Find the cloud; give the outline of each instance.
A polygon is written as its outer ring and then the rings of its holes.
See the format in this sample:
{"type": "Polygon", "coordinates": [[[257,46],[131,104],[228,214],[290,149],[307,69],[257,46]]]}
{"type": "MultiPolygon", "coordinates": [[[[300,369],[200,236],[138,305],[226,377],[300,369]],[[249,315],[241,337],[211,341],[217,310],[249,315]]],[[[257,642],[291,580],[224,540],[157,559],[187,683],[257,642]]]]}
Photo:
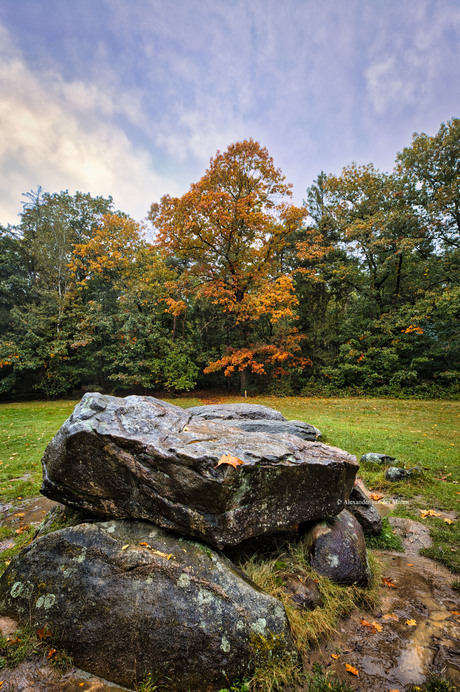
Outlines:
{"type": "Polygon", "coordinates": [[[22,194],[39,184],[51,192],[67,189],[113,196],[116,206],[140,219],[146,215],[149,204],[163,194],[177,189],[177,184],[159,175],[150,154],[144,149],[134,146],[122,128],[115,123],[116,117],[121,117],[133,125],[141,125],[144,117],[132,94],[127,98],[119,97],[114,91],[99,84],[87,84],[80,81],[65,82],[59,73],[51,72],[38,74],[28,66],[4,29],[0,27],[0,128],[2,133],[0,147],[0,223],[16,223],[22,194]]]}

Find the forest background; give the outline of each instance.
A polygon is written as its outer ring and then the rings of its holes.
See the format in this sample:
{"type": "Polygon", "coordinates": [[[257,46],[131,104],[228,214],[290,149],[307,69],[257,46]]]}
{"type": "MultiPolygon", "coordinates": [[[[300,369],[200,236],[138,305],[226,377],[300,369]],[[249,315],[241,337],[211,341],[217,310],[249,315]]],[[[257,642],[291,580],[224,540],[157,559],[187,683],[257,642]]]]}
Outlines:
{"type": "Polygon", "coordinates": [[[291,204],[291,190],[266,149],[249,138],[215,155],[203,177],[181,198],[166,196],[152,206],[145,226],[113,208],[112,198],[93,197],[88,193],[49,193],[40,188],[25,194],[19,225],[0,227],[0,398],[76,396],[87,390],[121,393],[181,392],[199,388],[224,388],[258,393],[316,395],[358,394],[401,397],[459,397],[460,231],[460,119],[452,118],[434,135],[414,134],[411,144],[397,155],[393,172],[384,174],[371,165],[347,165],[339,176],[320,173],[308,191],[302,208],[291,204]]]}

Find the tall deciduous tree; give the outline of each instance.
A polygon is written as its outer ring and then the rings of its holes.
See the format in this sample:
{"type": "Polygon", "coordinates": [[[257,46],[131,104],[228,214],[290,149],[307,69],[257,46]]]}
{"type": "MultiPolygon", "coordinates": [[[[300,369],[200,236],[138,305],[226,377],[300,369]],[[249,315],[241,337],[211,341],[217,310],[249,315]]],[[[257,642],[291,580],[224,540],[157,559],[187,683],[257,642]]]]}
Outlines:
{"type": "Polygon", "coordinates": [[[306,211],[291,204],[292,189],[264,147],[251,139],[230,145],[224,153],[217,152],[204,176],[181,198],[163,197],[160,203],[151,206],[150,218],[158,231],[157,244],[185,264],[182,279],[182,297],[178,285],[171,286],[170,310],[177,313],[185,309],[185,297],[191,294],[197,299],[212,303],[226,320],[231,337],[226,354],[208,364],[207,372],[225,367],[226,376],[239,370],[243,389],[247,384],[249,372],[262,373],[269,367],[282,373],[282,366],[294,361],[298,345],[298,336],[291,324],[296,304],[292,275],[286,272],[284,257],[289,237],[302,225],[306,211]],[[269,338],[261,338],[264,324],[269,338]]]}

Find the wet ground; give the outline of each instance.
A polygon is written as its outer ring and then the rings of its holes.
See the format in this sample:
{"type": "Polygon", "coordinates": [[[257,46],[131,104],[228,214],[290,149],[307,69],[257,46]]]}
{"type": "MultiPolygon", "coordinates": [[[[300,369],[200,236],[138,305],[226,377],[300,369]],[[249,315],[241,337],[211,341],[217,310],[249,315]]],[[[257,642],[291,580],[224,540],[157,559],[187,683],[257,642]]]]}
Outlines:
{"type": "Polygon", "coordinates": [[[380,551],[377,554],[383,567],[382,576],[388,581],[381,584],[381,602],[378,610],[371,612],[357,610],[340,623],[337,633],[323,646],[308,654],[308,667],[318,662],[358,691],[365,692],[404,692],[411,684],[422,685],[430,672],[441,675],[460,688],[460,595],[451,586],[455,577],[442,566],[418,554],[418,550],[429,542],[425,527],[409,520],[395,523],[404,541],[405,554],[380,551]],[[358,675],[347,671],[346,664],[355,668],[358,675]]]}
{"type": "MultiPolygon", "coordinates": [[[[439,564],[419,555],[420,548],[429,544],[429,536],[424,525],[408,520],[392,519],[393,527],[403,538],[405,554],[379,551],[378,555],[383,567],[383,576],[387,581],[381,585],[381,604],[375,612],[356,611],[340,623],[336,634],[324,645],[306,655],[307,668],[319,663],[352,686],[358,692],[405,692],[409,685],[423,683],[430,672],[439,673],[460,687],[460,594],[452,589],[451,585],[455,577],[439,564]],[[358,676],[346,670],[346,664],[353,667],[358,676]]],[[[119,692],[123,689],[79,670],[73,669],[64,673],[51,667],[44,658],[27,660],[13,670],[7,669],[0,671],[1,692],[119,692]]],[[[0,506],[0,522],[20,531],[23,526],[37,526],[54,503],[40,496],[13,506],[0,506]]],[[[17,623],[7,618],[0,618],[0,628],[6,636],[14,632],[17,623]]],[[[12,541],[8,539],[0,543],[0,551],[9,547],[12,541]]]]}

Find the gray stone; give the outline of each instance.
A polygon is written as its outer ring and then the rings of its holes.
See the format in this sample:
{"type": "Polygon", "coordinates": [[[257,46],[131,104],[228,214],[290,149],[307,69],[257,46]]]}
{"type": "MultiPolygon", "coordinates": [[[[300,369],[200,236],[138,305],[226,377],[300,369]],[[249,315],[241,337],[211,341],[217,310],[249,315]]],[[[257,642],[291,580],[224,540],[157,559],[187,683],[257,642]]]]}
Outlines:
{"type": "Polygon", "coordinates": [[[347,585],[357,584],[365,586],[369,585],[371,574],[367,554],[363,531],[360,525],[350,512],[344,510],[337,516],[318,523],[309,532],[304,539],[306,547],[310,549],[310,565],[318,574],[328,577],[335,583],[347,585]]]}
{"type": "Polygon", "coordinates": [[[289,421],[267,420],[262,419],[258,420],[238,419],[233,419],[229,420],[221,421],[222,424],[250,432],[262,432],[268,434],[287,434],[296,436],[308,441],[315,441],[321,436],[321,432],[314,426],[304,422],[295,420],[289,421]]]}
{"type": "Polygon", "coordinates": [[[353,514],[360,524],[365,535],[375,535],[381,532],[382,528],[382,520],[373,502],[365,493],[360,486],[354,485],[346,505],[347,510],[353,514]]]}
{"type": "Polygon", "coordinates": [[[295,524],[332,516],[342,509],[351,490],[358,465],[354,457],[346,452],[317,442],[309,442],[285,435],[280,436],[246,432],[205,420],[184,410],[148,397],[129,396],[123,399],[97,394],[86,394],[46,449],[43,459],[43,482],[41,492],[48,497],[73,508],[105,517],[145,519],[184,535],[198,538],[220,548],[236,545],[249,538],[282,532],[295,524]],[[227,456],[236,464],[235,468],[227,463],[218,463],[227,456]]]}
{"type": "Polygon", "coordinates": [[[387,469],[385,473],[385,479],[391,482],[396,482],[407,478],[410,476],[410,472],[402,468],[392,466],[387,469]]]}
{"type": "Polygon", "coordinates": [[[193,690],[213,692],[227,686],[229,680],[250,675],[256,665],[275,655],[295,655],[286,614],[280,601],[264,593],[222,555],[201,544],[177,538],[146,522],[112,520],[104,523],[84,524],[59,530],[36,539],[9,566],[0,581],[0,611],[36,628],[47,626],[77,665],[85,670],[131,688],[150,670],[158,677],[158,684],[173,692],[193,690]]]}
{"type": "Polygon", "coordinates": [[[244,403],[234,403],[232,404],[218,404],[198,406],[188,408],[187,411],[191,413],[207,420],[217,420],[215,419],[225,420],[246,419],[286,421],[285,417],[278,411],[274,409],[260,405],[244,403]]]}
{"type": "Polygon", "coordinates": [[[361,456],[360,463],[370,465],[386,465],[391,464],[397,460],[389,455],[378,453],[374,453],[370,452],[372,453],[367,453],[361,456]]]}
{"type": "Polygon", "coordinates": [[[312,578],[305,574],[301,575],[296,573],[283,573],[281,578],[284,584],[282,588],[296,607],[306,610],[312,610],[323,604],[323,598],[317,583],[312,578]]]}

